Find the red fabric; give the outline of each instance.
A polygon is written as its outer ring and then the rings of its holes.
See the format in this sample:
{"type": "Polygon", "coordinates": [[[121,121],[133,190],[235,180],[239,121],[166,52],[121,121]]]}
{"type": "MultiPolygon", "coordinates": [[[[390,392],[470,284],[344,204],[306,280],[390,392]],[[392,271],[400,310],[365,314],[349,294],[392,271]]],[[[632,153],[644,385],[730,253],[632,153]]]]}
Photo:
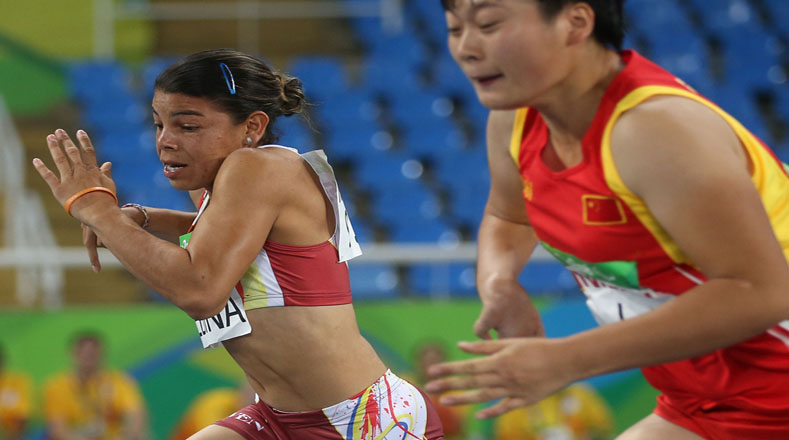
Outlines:
{"type": "Polygon", "coordinates": [[[318,306],[348,304],[352,302],[349,274],[347,264],[338,262],[338,253],[335,247],[328,241],[317,245],[309,246],[293,246],[268,241],[264,246],[278,283],[284,295],[285,306],[318,306]]]}
{"type": "MultiPolygon", "coordinates": [[[[657,241],[624,202],[608,186],[604,178],[600,151],[603,132],[618,102],[634,89],[644,85],[665,85],[685,89],[672,75],[632,51],[624,51],[622,57],[627,66],[614,80],[605,93],[593,122],[582,140],[583,160],[579,165],[555,173],[544,163],[543,156],[549,140],[548,128],[537,111],[529,110],[525,122],[519,160],[519,168],[524,181],[532,183],[531,198],[525,200],[530,222],[541,240],[553,247],[590,263],[613,261],[637,261],[639,285],[665,293],[678,294],[694,286],[693,282],[680,274],[673,268],[674,263],[664,252],[657,241]],[[598,203],[594,208],[587,205],[590,201],[598,203]]],[[[683,270],[704,281],[705,276],[693,267],[681,265],[683,270]]]]}
{"type": "MultiPolygon", "coordinates": [[[[607,185],[603,174],[601,148],[603,132],[617,104],[634,89],[647,85],[660,85],[689,90],[671,74],[632,51],[623,51],[622,58],[627,65],[606,90],[592,124],[582,140],[583,162],[575,167],[556,172],[547,167],[542,158],[548,142],[548,129],[538,112],[530,109],[525,120],[519,159],[519,166],[523,181],[532,186],[531,197],[524,198],[530,221],[540,239],[552,247],[590,263],[617,261],[636,262],[640,286],[671,294],[678,295],[697,285],[681,274],[653,236],[628,207],[607,185]],[[617,201],[623,210],[624,222],[616,224],[617,201]],[[591,197],[601,203],[594,207],[585,205],[591,197]]],[[[789,439],[789,347],[777,337],[764,333],[747,341],[697,358],[642,369],[647,380],[669,398],[675,407],[692,417],[700,414],[698,408],[715,408],[714,414],[742,411],[737,416],[784,420],[783,438],[789,439]]],[[[705,276],[689,265],[679,265],[682,270],[705,282],[705,276]]],[[[770,437],[732,436],[711,438],[774,438],[770,437]]],[[[709,420],[713,415],[704,413],[709,420]]]]}
{"type": "Polygon", "coordinates": [[[745,439],[764,440],[786,440],[789,436],[788,428],[789,420],[785,417],[767,417],[730,407],[701,407],[685,413],[679,408],[666,395],[660,395],[658,399],[658,403],[655,413],[664,419],[691,431],[706,439],[723,440],[741,440],[745,439]]]}
{"type": "Polygon", "coordinates": [[[263,402],[259,402],[256,404],[250,405],[219,421],[216,424],[233,430],[248,440],[274,440],[297,439],[333,440],[342,440],[343,438],[331,424],[321,410],[295,413],[283,413],[275,411],[263,402]]]}
{"type": "MultiPolygon", "coordinates": [[[[320,410],[292,413],[286,413],[275,410],[262,401],[255,404],[250,405],[219,421],[214,424],[231,429],[248,440],[284,440],[288,439],[299,440],[303,439],[320,440],[342,440],[346,438],[338,432],[324,413],[320,410]]],[[[444,435],[440,419],[436,410],[426,395],[420,390],[425,399],[427,406],[427,423],[423,439],[428,440],[444,440],[444,435]]],[[[397,432],[397,438],[412,438],[404,433],[397,432]]],[[[370,410],[378,411],[378,407],[370,410]]],[[[396,438],[390,436],[386,438],[396,438]]]]}

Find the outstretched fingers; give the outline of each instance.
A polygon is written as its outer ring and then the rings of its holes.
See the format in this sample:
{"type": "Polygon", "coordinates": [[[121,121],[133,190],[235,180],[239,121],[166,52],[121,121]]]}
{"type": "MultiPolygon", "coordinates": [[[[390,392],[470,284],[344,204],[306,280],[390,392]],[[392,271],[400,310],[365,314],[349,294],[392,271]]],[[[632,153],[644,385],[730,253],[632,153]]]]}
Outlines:
{"type": "Polygon", "coordinates": [[[426,385],[426,389],[431,392],[441,392],[457,390],[462,390],[481,389],[506,385],[500,376],[495,373],[479,373],[473,374],[453,376],[445,378],[433,380],[426,385]]]}
{"type": "Polygon", "coordinates": [[[59,178],[44,164],[42,160],[38,158],[34,158],[33,163],[34,167],[51,189],[52,191],[60,182],[59,178]]]}
{"type": "MultiPolygon", "coordinates": [[[[55,133],[58,140],[62,145],[65,152],[72,165],[75,167],[84,163],[79,149],[64,130],[58,129],[55,133]]],[[[95,164],[95,157],[94,162],[95,164]]]]}
{"type": "Polygon", "coordinates": [[[464,405],[485,402],[503,398],[508,395],[508,390],[504,387],[488,387],[459,393],[453,393],[442,395],[439,400],[442,405],[452,406],[459,405],[464,405]]]}
{"type": "Polygon", "coordinates": [[[64,154],[57,136],[54,134],[49,134],[46,139],[49,151],[61,178],[72,175],[72,167],[68,157],[64,154]]]}
{"type": "Polygon", "coordinates": [[[96,158],[96,152],[94,147],[87,133],[83,130],[78,130],[76,133],[77,139],[82,149],[84,161],[86,165],[94,167],[98,166],[96,158]]]}
{"type": "Polygon", "coordinates": [[[483,409],[476,413],[476,417],[479,419],[486,419],[498,416],[515,409],[529,405],[532,403],[523,398],[517,397],[507,397],[490,407],[483,409]]]}

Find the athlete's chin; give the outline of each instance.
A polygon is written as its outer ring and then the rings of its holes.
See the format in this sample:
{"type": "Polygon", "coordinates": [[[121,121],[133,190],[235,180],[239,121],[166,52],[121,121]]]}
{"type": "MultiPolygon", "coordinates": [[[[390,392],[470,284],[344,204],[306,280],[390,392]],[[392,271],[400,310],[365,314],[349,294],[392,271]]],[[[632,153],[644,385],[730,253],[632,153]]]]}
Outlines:
{"type": "Polygon", "coordinates": [[[190,191],[200,189],[204,188],[203,187],[187,181],[178,179],[170,179],[170,183],[173,188],[177,190],[184,191],[190,191]]]}
{"type": "Polygon", "coordinates": [[[507,96],[503,96],[499,94],[486,93],[478,91],[477,95],[479,100],[482,105],[491,110],[514,110],[526,106],[526,105],[507,96]]]}

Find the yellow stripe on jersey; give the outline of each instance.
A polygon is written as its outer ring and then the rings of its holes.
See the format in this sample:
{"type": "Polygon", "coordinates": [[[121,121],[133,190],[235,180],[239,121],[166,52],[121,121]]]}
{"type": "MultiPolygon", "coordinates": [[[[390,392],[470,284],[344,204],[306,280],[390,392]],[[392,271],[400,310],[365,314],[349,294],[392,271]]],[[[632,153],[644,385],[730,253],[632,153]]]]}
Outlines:
{"type": "Polygon", "coordinates": [[[522,139],[526,117],[528,112],[528,108],[521,108],[516,111],[510,143],[510,149],[509,147],[510,154],[513,159],[518,170],[520,170],[520,151],[523,139],[522,139]]]}
{"type": "Polygon", "coordinates": [[[705,105],[721,116],[731,127],[744,147],[753,165],[752,179],[760,195],[772,225],[787,258],[789,261],[789,194],[789,180],[782,168],[782,164],[773,157],[750,132],[735,119],[717,106],[698,95],[682,89],[666,86],[658,86],[654,85],[637,88],[624,97],[617,105],[606,126],[601,143],[601,156],[606,183],[619,197],[623,199],[645,227],[652,233],[668,256],[675,262],[692,264],[651,214],[644,201],[627,188],[616,168],[612,155],[610,142],[613,127],[621,115],[647,99],[659,95],[671,95],[685,97],[705,105]]]}

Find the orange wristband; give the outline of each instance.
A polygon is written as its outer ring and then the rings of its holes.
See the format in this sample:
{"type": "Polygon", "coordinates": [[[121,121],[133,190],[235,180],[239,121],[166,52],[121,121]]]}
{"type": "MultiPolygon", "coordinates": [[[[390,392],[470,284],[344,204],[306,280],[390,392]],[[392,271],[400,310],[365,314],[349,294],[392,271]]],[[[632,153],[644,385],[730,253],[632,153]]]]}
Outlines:
{"type": "Polygon", "coordinates": [[[65,211],[70,215],[71,215],[70,211],[71,207],[76,200],[83,196],[92,192],[104,192],[112,196],[116,204],[118,203],[118,199],[116,195],[110,189],[103,187],[96,186],[84,189],[69,197],[64,205],[65,211]]]}

